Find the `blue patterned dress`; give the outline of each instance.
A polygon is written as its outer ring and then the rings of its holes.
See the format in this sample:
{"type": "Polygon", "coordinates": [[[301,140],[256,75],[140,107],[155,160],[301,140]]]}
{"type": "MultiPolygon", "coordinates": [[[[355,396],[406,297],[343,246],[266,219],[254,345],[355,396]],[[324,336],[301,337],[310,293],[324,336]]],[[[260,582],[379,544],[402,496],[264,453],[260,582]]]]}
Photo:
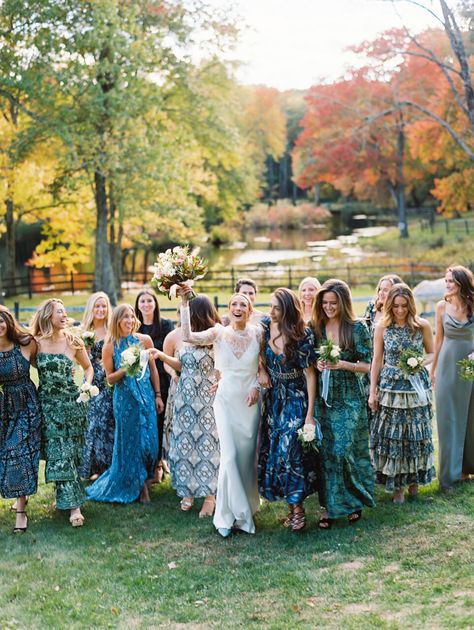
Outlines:
{"type": "Polygon", "coordinates": [[[16,344],[11,351],[0,352],[0,440],[0,494],[5,498],[15,498],[36,493],[37,487],[41,435],[40,433],[41,419],[36,389],[29,375],[30,363],[22,354],[20,346],[16,344]]]}
{"type": "MultiPolygon", "coordinates": [[[[111,466],[85,491],[91,500],[108,502],[129,503],[137,500],[146,480],[153,477],[158,451],[157,418],[153,388],[150,379],[149,367],[147,366],[143,379],[124,377],[114,385],[113,402],[115,421],[114,447],[111,466]]],[[[120,368],[121,354],[128,346],[140,344],[137,337],[131,335],[114,343],[114,371],[120,368]]]]}
{"type": "MultiPolygon", "coordinates": [[[[329,519],[339,518],[361,510],[365,506],[374,507],[374,474],[370,459],[366,394],[363,379],[360,374],[341,369],[331,371],[328,407],[321,396],[317,396],[316,415],[320,421],[323,438],[321,447],[322,467],[322,478],[319,503],[327,509],[329,519]]],[[[353,348],[342,350],[341,361],[371,363],[371,343],[370,334],[365,323],[357,320],[353,327],[353,348]]],[[[318,372],[318,388],[322,392],[322,377],[318,372]]],[[[326,335],[324,327],[322,343],[326,342],[326,335]]]]}
{"type": "Polygon", "coordinates": [[[273,385],[264,393],[258,467],[259,489],[260,494],[270,501],[282,499],[293,505],[302,503],[307,496],[316,490],[315,485],[317,476],[315,465],[309,470],[297,432],[304,424],[308,408],[308,399],[305,376],[303,370],[316,362],[317,358],[314,345],[314,337],[311,329],[306,329],[306,335],[297,345],[293,358],[284,363],[284,354],[276,355],[270,346],[270,317],[265,317],[260,321],[264,331],[266,367],[273,385]]]}
{"type": "Polygon", "coordinates": [[[414,483],[429,484],[435,478],[434,453],[432,438],[432,413],[430,380],[426,369],[422,368],[419,375],[427,400],[421,401],[408,377],[397,367],[402,350],[412,348],[422,355],[424,351],[422,330],[418,329],[413,334],[407,326],[400,327],[392,325],[384,330],[384,364],[380,374],[378,383],[379,397],[379,406],[371,432],[371,449],[376,471],[376,480],[378,484],[384,484],[387,491],[392,492],[414,483]]]}
{"type": "Polygon", "coordinates": [[[102,351],[104,339],[93,344],[90,354],[90,358],[94,373],[92,384],[99,388],[100,393],[89,401],[87,417],[88,425],[85,440],[83,457],[84,463],[80,470],[81,477],[88,478],[94,474],[101,474],[111,465],[113,449],[115,424],[112,401],[112,389],[107,383],[104,369],[102,363],[102,351]]]}

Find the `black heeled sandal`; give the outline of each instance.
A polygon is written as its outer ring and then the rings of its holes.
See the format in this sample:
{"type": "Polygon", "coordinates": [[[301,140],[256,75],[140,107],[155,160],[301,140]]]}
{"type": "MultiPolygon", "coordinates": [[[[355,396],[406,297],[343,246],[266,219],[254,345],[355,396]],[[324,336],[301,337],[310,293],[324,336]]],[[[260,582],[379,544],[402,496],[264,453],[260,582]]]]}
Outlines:
{"type": "Polygon", "coordinates": [[[350,525],[354,524],[359,521],[362,517],[362,512],[363,511],[359,510],[355,512],[354,512],[349,515],[348,516],[348,520],[350,525]]]}
{"type": "Polygon", "coordinates": [[[329,530],[332,526],[332,519],[331,519],[327,517],[320,517],[318,524],[318,528],[322,530],[329,530]]]}
{"type": "Polygon", "coordinates": [[[18,511],[17,509],[16,514],[25,514],[26,522],[26,526],[24,527],[19,527],[15,526],[13,529],[13,534],[24,533],[27,531],[28,525],[28,520],[26,511],[18,511]]]}

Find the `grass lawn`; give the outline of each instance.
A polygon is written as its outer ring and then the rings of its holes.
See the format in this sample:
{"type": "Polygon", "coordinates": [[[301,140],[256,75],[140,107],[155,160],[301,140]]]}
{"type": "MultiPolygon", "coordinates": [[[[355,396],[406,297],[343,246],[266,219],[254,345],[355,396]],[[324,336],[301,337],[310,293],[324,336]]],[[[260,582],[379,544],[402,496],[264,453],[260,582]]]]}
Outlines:
{"type": "Polygon", "coordinates": [[[319,531],[316,526],[316,499],[307,500],[308,526],[302,533],[293,533],[280,527],[286,511],[283,503],[264,504],[256,517],[257,535],[236,534],[224,541],[216,534],[210,521],[197,519],[198,506],[189,513],[181,513],[173,491],[167,482],[153,488],[151,506],[136,504],[124,506],[87,503],[84,509],[86,526],[74,529],[67,523],[67,514],[52,509],[53,487],[42,484],[29,505],[29,531],[24,535],[10,535],[14,515],[8,512],[9,502],[3,502],[0,511],[0,628],[277,628],[341,628],[354,629],[385,628],[474,628],[474,565],[472,526],[474,514],[474,484],[463,484],[451,496],[440,495],[435,483],[401,506],[393,506],[388,495],[378,492],[378,507],[365,511],[363,520],[353,527],[341,521],[328,532],[319,531]]]}

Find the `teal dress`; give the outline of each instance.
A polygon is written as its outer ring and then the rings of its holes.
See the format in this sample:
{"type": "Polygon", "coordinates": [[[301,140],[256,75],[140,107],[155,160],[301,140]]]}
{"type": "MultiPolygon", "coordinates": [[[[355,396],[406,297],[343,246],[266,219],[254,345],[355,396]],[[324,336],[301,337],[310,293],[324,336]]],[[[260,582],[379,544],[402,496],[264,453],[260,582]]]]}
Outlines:
{"type": "Polygon", "coordinates": [[[385,486],[386,491],[394,492],[412,484],[429,484],[435,478],[434,451],[432,440],[432,419],[431,386],[427,371],[424,367],[418,374],[419,382],[426,395],[421,399],[409,378],[397,367],[402,351],[409,348],[414,349],[420,355],[424,354],[423,333],[419,328],[414,333],[406,326],[399,327],[392,324],[384,330],[384,364],[378,380],[379,406],[371,430],[371,450],[376,471],[376,482],[385,486]]]}
{"type": "MultiPolygon", "coordinates": [[[[369,454],[369,443],[366,395],[363,380],[359,374],[345,370],[332,370],[331,374],[327,404],[320,395],[317,397],[316,414],[320,421],[323,437],[321,447],[322,472],[319,497],[321,505],[327,509],[329,519],[333,519],[349,515],[360,510],[365,506],[371,507],[375,506],[374,495],[374,474],[369,454]]],[[[353,327],[353,348],[342,350],[341,361],[371,363],[371,343],[370,334],[365,323],[357,320],[353,327]]],[[[318,392],[322,392],[322,377],[318,371],[318,392]]],[[[324,328],[322,343],[327,339],[324,328]]]]}
{"type": "Polygon", "coordinates": [[[46,461],[45,476],[46,482],[54,482],[56,486],[56,505],[58,509],[67,510],[79,507],[85,502],[85,495],[78,471],[82,463],[82,450],[87,421],[87,410],[86,403],[77,402],[79,391],[73,376],[74,362],[67,355],[39,352],[36,359],[39,376],[38,398],[40,402],[42,418],[42,442],[43,456],[46,461]]]}
{"type": "MultiPolygon", "coordinates": [[[[115,420],[115,428],[114,445],[111,465],[86,491],[89,499],[103,502],[130,503],[138,499],[146,479],[153,477],[158,455],[158,443],[157,418],[154,393],[150,378],[149,367],[147,366],[143,379],[124,377],[114,385],[113,398],[113,405],[115,420]]],[[[114,370],[119,370],[122,352],[129,346],[140,344],[137,337],[131,335],[114,343],[114,370]]]]}

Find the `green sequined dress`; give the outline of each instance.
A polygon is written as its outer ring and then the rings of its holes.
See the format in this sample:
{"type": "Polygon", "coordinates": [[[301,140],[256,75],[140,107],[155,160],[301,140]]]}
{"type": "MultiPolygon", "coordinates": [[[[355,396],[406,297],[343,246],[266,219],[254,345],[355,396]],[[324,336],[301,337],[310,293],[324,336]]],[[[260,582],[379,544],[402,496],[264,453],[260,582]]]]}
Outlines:
{"type": "Polygon", "coordinates": [[[38,392],[42,416],[42,445],[43,457],[46,461],[45,477],[47,482],[54,482],[56,486],[56,505],[58,509],[67,510],[81,506],[85,500],[85,494],[77,469],[82,463],[82,450],[87,423],[86,404],[76,402],[79,395],[78,387],[74,381],[73,370],[75,364],[67,355],[40,352],[37,356],[37,365],[40,382],[38,392]]]}

